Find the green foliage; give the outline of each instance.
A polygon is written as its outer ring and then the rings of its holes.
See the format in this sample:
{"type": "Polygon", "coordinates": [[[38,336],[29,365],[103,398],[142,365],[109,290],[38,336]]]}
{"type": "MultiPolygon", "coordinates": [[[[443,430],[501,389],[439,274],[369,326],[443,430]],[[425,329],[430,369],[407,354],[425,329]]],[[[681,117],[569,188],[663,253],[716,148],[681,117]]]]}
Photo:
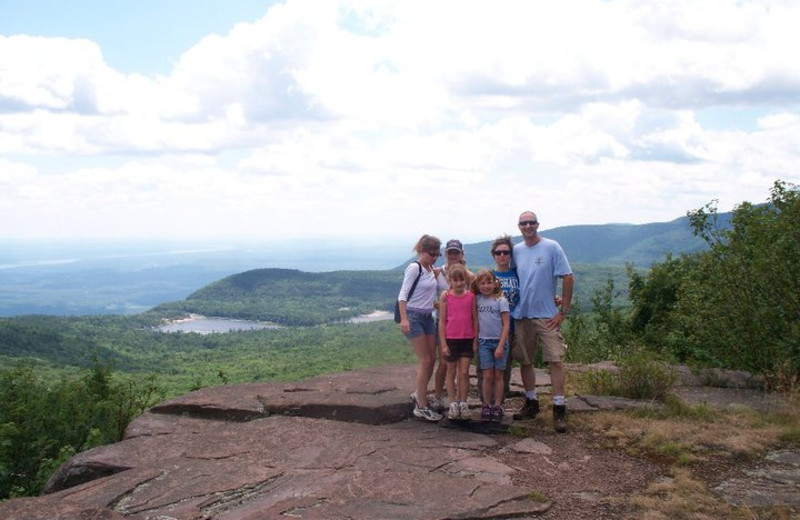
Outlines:
{"type": "Polygon", "coordinates": [[[669,255],[663,262],[653,265],[646,276],[634,270],[632,266],[628,266],[629,294],[632,305],[629,318],[630,332],[644,344],[658,351],[667,352],[681,362],[707,360],[704,350],[687,341],[682,333],[681,320],[676,312],[684,283],[696,272],[699,261],[699,255],[683,255],[676,259],[669,255]]]}
{"type": "Polygon", "coordinates": [[[653,267],[647,277],[631,277],[630,293],[633,303],[632,328],[648,346],[666,351],[681,361],[740,369],[763,375],[777,388],[784,381],[797,381],[800,376],[800,229],[800,192],[797,187],[777,181],[773,186],[769,202],[760,206],[742,202],[733,213],[730,228],[718,226],[718,216],[712,203],[688,214],[695,233],[709,243],[709,250],[665,262],[653,267]]]}
{"type": "Polygon", "coordinates": [[[587,374],[584,381],[588,386],[591,392],[601,395],[612,395],[635,399],[666,401],[676,380],[677,376],[673,368],[650,352],[643,349],[632,349],[616,361],[620,372],[594,371],[587,374]]]}
{"type": "Polygon", "coordinates": [[[716,421],[720,412],[714,409],[705,402],[697,405],[689,405],[673,394],[668,394],[664,400],[662,407],[640,408],[634,409],[627,412],[636,417],[666,420],[678,419],[688,421],[711,423],[716,421]]]}
{"type": "Polygon", "coordinates": [[[129,422],[147,407],[164,397],[150,381],[122,381],[114,378],[109,368],[98,364],[95,359],[95,365],[78,377],[63,376],[56,380],[39,376],[30,363],[20,363],[10,370],[0,373],[0,498],[38,494],[49,476],[67,458],[81,450],[120,440],[129,422]]]}
{"type": "Polygon", "coordinates": [[[96,356],[106,362],[121,361],[119,354],[112,350],[101,346],[91,338],[87,338],[82,332],[64,324],[72,321],[68,318],[39,316],[27,316],[23,317],[0,319],[0,343],[3,347],[3,354],[12,357],[34,357],[44,359],[58,365],[71,364],[76,359],[80,359],[83,366],[88,368],[90,359],[85,352],[95,352],[96,356]]]}
{"type": "Polygon", "coordinates": [[[781,441],[794,446],[800,446],[800,426],[793,425],[785,427],[783,431],[780,436],[781,441]]]}
{"type": "Polygon", "coordinates": [[[694,331],[692,339],[706,348],[713,357],[738,368],[774,377],[779,366],[789,364],[792,375],[800,374],[800,224],[800,189],[776,181],[768,204],[758,205],[743,203],[734,212],[731,230],[720,230],[713,226],[715,211],[709,208],[698,210],[691,214],[696,231],[709,242],[711,250],[703,255],[695,286],[686,288],[679,310],[686,324],[685,329],[694,331]]]}
{"type": "Polygon", "coordinates": [[[563,331],[568,346],[568,360],[572,362],[591,363],[606,360],[617,359],[627,348],[632,339],[625,310],[619,307],[618,300],[620,293],[616,288],[614,280],[609,278],[604,286],[597,289],[590,299],[592,312],[583,312],[582,305],[576,301],[571,308],[571,312],[563,331]]]}

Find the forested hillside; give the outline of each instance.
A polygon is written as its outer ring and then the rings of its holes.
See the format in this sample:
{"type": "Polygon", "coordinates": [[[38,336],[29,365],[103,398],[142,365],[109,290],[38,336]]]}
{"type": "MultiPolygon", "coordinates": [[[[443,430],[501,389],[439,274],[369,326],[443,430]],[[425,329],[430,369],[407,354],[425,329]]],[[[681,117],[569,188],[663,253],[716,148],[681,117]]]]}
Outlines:
{"type": "Polygon", "coordinates": [[[161,313],[196,313],[204,315],[269,321],[284,325],[302,326],[336,322],[378,310],[388,310],[392,308],[401,281],[402,273],[395,271],[340,271],[324,273],[313,273],[283,269],[257,269],[227,277],[198,290],[183,301],[167,303],[157,307],[155,311],[161,313]]]}

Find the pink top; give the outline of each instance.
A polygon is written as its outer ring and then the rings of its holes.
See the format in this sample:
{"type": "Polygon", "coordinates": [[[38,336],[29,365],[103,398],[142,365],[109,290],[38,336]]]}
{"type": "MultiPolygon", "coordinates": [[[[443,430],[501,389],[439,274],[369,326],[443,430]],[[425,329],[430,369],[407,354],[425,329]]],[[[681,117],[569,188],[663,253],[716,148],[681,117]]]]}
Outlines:
{"type": "Polygon", "coordinates": [[[446,339],[472,339],[475,335],[475,329],[473,317],[473,311],[475,299],[475,295],[470,291],[466,291],[462,296],[457,296],[448,291],[446,298],[446,312],[445,335],[446,339]]]}

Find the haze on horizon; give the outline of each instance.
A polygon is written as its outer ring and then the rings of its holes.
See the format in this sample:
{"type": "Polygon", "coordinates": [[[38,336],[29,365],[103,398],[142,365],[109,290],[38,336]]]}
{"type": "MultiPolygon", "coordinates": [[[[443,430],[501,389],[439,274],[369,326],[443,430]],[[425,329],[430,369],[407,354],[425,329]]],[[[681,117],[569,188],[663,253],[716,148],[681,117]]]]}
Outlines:
{"type": "Polygon", "coordinates": [[[569,225],[670,221],[715,199],[726,212],[742,201],[764,202],[775,179],[800,184],[800,63],[793,54],[799,46],[800,4],[788,0],[736,2],[719,0],[647,2],[587,0],[565,3],[388,0],[276,1],[240,0],[227,6],[213,0],[112,2],[41,0],[0,1],[0,239],[229,238],[245,240],[342,239],[368,242],[376,237],[410,244],[423,232],[475,242],[506,233],[517,235],[516,218],[522,210],[536,210],[544,229],[569,225]]]}

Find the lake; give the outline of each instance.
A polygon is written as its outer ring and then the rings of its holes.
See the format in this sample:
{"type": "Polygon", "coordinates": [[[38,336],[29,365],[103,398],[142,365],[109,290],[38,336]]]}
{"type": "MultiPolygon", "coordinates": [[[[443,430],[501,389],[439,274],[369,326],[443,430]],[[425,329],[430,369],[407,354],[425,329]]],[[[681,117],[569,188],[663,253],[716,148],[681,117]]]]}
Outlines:
{"type": "MultiPolygon", "coordinates": [[[[193,315],[189,318],[173,321],[158,328],[159,331],[168,333],[177,332],[191,332],[200,334],[223,333],[238,331],[269,329],[276,329],[282,327],[276,323],[245,320],[238,320],[226,318],[218,318],[193,315]]],[[[392,319],[394,314],[386,311],[375,311],[371,313],[352,318],[347,322],[355,324],[392,319]]]]}
{"type": "Polygon", "coordinates": [[[201,316],[193,316],[187,319],[177,320],[169,323],[158,328],[161,332],[191,332],[200,334],[223,333],[235,331],[240,331],[266,329],[275,329],[280,328],[280,325],[268,322],[263,322],[244,320],[239,320],[224,318],[212,318],[201,316]]]}

